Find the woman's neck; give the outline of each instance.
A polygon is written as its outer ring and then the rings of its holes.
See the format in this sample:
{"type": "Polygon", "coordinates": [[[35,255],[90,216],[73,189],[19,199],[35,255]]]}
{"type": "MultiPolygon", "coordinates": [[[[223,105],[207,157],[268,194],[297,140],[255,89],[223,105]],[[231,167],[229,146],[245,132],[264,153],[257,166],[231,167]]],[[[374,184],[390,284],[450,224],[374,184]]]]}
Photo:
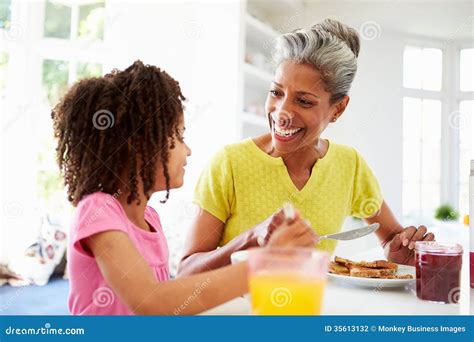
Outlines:
{"type": "Polygon", "coordinates": [[[313,167],[317,160],[322,158],[326,155],[328,148],[328,143],[326,140],[319,138],[317,140],[314,144],[308,145],[290,153],[284,154],[273,148],[271,139],[271,135],[267,145],[269,147],[266,152],[273,157],[281,157],[289,170],[302,171],[307,170],[311,171],[313,167]]]}

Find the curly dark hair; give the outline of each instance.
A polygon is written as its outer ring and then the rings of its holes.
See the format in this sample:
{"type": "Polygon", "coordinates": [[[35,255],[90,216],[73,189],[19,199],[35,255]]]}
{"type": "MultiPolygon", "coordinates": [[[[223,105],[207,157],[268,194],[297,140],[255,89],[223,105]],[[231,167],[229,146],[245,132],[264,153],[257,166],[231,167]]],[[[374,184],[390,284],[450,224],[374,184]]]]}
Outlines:
{"type": "Polygon", "coordinates": [[[174,148],[175,138],[179,139],[178,124],[183,111],[183,96],[178,82],[164,71],[155,66],[145,65],[139,59],[123,71],[115,69],[105,76],[81,80],[72,87],[52,111],[55,138],[59,139],[56,150],[58,164],[63,175],[68,194],[68,199],[75,207],[85,195],[100,191],[111,195],[124,188],[130,191],[127,202],[138,201],[138,176],[141,180],[144,192],[148,199],[154,183],[158,156],[163,169],[167,190],[164,202],[169,198],[170,179],[167,166],[170,149],[174,148]],[[124,173],[128,174],[127,180],[120,178],[124,173]],[[140,161],[142,166],[137,169],[140,161]]]}

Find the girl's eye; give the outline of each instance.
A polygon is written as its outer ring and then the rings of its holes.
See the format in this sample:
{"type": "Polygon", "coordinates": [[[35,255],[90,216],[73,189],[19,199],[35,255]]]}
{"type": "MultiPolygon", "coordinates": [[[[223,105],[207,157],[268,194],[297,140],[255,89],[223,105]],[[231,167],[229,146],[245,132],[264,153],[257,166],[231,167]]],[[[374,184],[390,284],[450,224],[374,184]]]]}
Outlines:
{"type": "Polygon", "coordinates": [[[274,96],[278,96],[279,94],[280,93],[276,90],[270,90],[270,93],[274,96]]]}

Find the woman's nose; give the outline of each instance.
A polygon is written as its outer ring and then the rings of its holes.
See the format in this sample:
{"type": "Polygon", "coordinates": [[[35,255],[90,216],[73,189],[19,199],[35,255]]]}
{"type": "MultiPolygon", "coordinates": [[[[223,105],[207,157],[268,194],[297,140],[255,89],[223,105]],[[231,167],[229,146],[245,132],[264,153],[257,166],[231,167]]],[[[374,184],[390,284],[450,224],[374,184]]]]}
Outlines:
{"type": "Polygon", "coordinates": [[[271,113],[272,118],[280,127],[285,128],[290,127],[292,124],[293,115],[290,111],[280,108],[276,108],[276,110],[271,113]]]}
{"type": "Polygon", "coordinates": [[[190,147],[186,144],[187,154],[187,156],[190,156],[192,153],[192,151],[190,147]]]}

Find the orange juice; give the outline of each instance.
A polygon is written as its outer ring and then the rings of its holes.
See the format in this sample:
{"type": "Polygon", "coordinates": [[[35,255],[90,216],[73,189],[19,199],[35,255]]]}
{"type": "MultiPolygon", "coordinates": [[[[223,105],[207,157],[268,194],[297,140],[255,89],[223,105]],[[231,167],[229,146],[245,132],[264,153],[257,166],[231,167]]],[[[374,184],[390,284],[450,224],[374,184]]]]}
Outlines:
{"type": "Polygon", "coordinates": [[[296,273],[292,274],[275,274],[261,274],[251,275],[249,284],[253,313],[259,315],[316,315],[320,314],[325,284],[325,280],[316,278],[309,278],[296,273]]]}

